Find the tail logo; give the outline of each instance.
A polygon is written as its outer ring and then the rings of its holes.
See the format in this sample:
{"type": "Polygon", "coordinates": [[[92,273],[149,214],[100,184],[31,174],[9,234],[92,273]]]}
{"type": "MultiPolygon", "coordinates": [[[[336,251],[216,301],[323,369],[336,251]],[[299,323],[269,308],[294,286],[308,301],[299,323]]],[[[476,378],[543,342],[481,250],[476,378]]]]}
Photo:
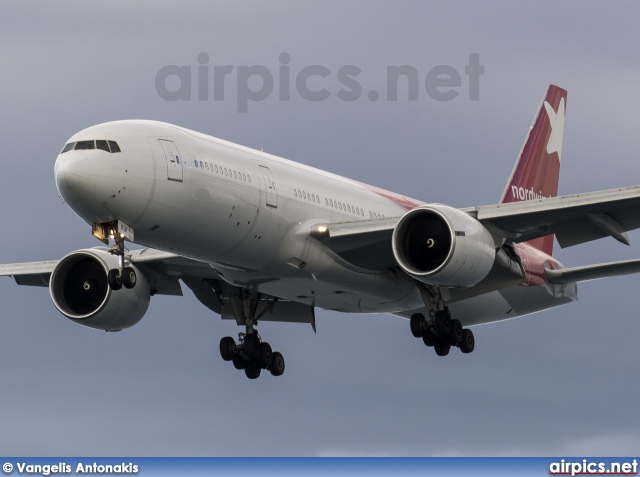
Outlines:
{"type": "Polygon", "coordinates": [[[553,107],[545,100],[544,105],[551,127],[551,131],[546,149],[547,155],[557,151],[559,161],[560,160],[564,126],[565,114],[565,99],[561,97],[557,112],[553,110],[553,107]]]}

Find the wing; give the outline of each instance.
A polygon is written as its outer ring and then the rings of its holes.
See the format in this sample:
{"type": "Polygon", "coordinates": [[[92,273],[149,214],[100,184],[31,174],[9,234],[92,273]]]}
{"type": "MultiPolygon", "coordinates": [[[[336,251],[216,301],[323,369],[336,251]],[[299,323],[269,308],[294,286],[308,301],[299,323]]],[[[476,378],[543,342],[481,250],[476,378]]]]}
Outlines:
{"type": "MultiPolygon", "coordinates": [[[[523,242],[554,233],[562,248],[610,236],[623,243],[628,244],[627,231],[640,228],[640,186],[626,188],[500,204],[462,209],[466,213],[475,218],[491,231],[496,239],[508,242],[523,242]]],[[[388,270],[398,266],[392,252],[391,239],[399,218],[331,224],[319,224],[312,229],[311,236],[321,241],[340,259],[355,267],[376,271],[388,270]]],[[[620,272],[626,267],[604,263],[596,278],[634,272],[620,272]]],[[[574,278],[582,275],[575,272],[573,282],[592,278],[574,278]]]]}
{"type": "MultiPolygon", "coordinates": [[[[199,301],[224,319],[236,319],[233,307],[233,296],[236,289],[222,280],[219,274],[211,264],[191,259],[178,255],[149,248],[129,252],[125,255],[145,276],[152,290],[152,294],[182,296],[181,281],[189,287],[199,301]]],[[[312,306],[279,299],[275,297],[263,295],[257,311],[263,321],[274,321],[308,323],[315,329],[315,314],[312,306]]],[[[52,274],[60,260],[32,262],[10,264],[0,264],[0,276],[11,276],[20,285],[48,287],[52,274]]],[[[102,253],[106,253],[106,249],[102,247],[102,253]]]]}
{"type": "Polygon", "coordinates": [[[505,238],[514,242],[526,241],[554,233],[561,247],[567,247],[610,236],[623,243],[628,244],[628,239],[625,232],[640,227],[640,185],[634,187],[555,197],[477,207],[464,210],[488,227],[492,228],[505,238]]]}

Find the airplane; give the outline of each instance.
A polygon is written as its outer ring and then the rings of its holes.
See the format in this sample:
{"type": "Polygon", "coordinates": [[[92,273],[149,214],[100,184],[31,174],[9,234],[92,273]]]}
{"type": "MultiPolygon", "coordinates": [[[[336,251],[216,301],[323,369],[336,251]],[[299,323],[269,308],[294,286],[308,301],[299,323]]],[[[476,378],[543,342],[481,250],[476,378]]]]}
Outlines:
{"type": "Polygon", "coordinates": [[[104,246],[73,251],[59,260],[0,265],[0,276],[12,276],[19,285],[48,287],[55,308],[74,323],[109,332],[124,330],[140,322],[155,294],[181,296],[183,282],[203,305],[226,320],[233,320],[244,329],[236,338],[226,336],[220,340],[220,356],[253,380],[266,370],[276,377],[285,373],[284,357],[259,335],[257,327],[261,321],[309,323],[316,331],[315,308],[351,313],[387,313],[407,319],[411,334],[445,357],[453,347],[470,354],[476,346],[471,326],[514,318],[576,301],[578,282],[640,271],[640,259],[566,268],[553,257],[554,236],[562,248],[608,237],[628,245],[627,231],[640,227],[640,186],[557,197],[567,91],[554,85],[549,85],[498,204],[460,209],[442,204],[425,202],[167,123],[145,120],[114,121],[90,127],[71,136],[57,157],[53,171],[58,191],[68,206],[87,223],[104,246]],[[128,250],[127,241],[147,248],[128,250]]]}

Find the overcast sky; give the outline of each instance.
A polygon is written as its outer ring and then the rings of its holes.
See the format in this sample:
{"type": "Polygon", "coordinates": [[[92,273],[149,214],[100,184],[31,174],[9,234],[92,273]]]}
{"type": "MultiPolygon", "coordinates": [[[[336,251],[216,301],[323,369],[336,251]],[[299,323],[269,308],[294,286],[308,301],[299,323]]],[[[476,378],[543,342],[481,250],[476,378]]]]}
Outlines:
{"type": "MultiPolygon", "coordinates": [[[[3,144],[0,175],[1,263],[60,258],[72,250],[99,245],[86,225],[59,198],[52,173],[56,155],[69,137],[80,129],[109,120],[145,118],[170,122],[424,200],[464,207],[497,202],[548,83],[555,83],[569,91],[559,193],[563,194],[640,184],[637,138],[640,125],[640,5],[636,2],[362,2],[213,2],[209,1],[71,2],[0,2],[0,128],[3,144]],[[248,102],[248,113],[239,112],[238,66],[263,65],[274,77],[274,90],[265,100],[248,102]],[[157,74],[166,65],[186,66],[192,73],[191,101],[166,101],[155,88],[157,74]],[[445,64],[461,75],[457,98],[446,101],[433,100],[423,85],[429,70],[445,64]],[[386,100],[386,70],[393,65],[411,65],[420,74],[419,100],[409,102],[405,86],[399,88],[397,101],[386,100]],[[304,67],[321,64],[332,74],[310,80],[310,89],[326,88],[331,94],[325,101],[308,101],[296,91],[295,78],[304,67]],[[360,69],[361,96],[352,102],[339,99],[338,69],[350,64],[360,69]],[[478,54],[485,73],[479,79],[479,100],[469,100],[470,77],[464,73],[471,54],[478,54]],[[208,100],[198,101],[198,54],[207,53],[211,81],[208,100]],[[221,101],[213,101],[213,72],[215,65],[234,65],[221,101]],[[279,100],[280,54],[290,55],[290,101],[279,100]],[[377,102],[368,98],[372,89],[381,93],[377,102]]],[[[202,307],[185,286],[185,297],[155,297],[144,320],[126,332],[108,334],[73,324],[56,311],[45,288],[18,287],[10,278],[0,279],[0,454],[9,455],[589,455],[637,455],[640,448],[640,357],[639,276],[580,284],[579,302],[529,317],[475,328],[476,350],[469,356],[455,350],[444,360],[410,335],[408,321],[388,315],[349,315],[317,310],[317,336],[307,325],[264,323],[260,333],[285,356],[287,368],[281,379],[266,375],[252,382],[219,357],[218,340],[240,330],[202,307]]],[[[556,245],[556,255],[567,267],[640,257],[640,233],[632,232],[628,248],[609,238],[563,251],[556,245]]],[[[179,86],[175,75],[165,83],[169,89],[179,86]]]]}

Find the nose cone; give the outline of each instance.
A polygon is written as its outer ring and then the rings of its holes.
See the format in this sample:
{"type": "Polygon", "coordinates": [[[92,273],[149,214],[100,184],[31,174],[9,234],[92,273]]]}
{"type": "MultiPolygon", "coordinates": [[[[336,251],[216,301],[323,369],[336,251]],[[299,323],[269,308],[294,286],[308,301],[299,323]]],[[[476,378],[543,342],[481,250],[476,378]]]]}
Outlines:
{"type": "Polygon", "coordinates": [[[78,200],[86,199],[86,195],[89,191],[90,173],[90,163],[86,156],[79,152],[75,151],[68,152],[57,157],[54,169],[57,188],[62,197],[69,203],[78,200]]]}

